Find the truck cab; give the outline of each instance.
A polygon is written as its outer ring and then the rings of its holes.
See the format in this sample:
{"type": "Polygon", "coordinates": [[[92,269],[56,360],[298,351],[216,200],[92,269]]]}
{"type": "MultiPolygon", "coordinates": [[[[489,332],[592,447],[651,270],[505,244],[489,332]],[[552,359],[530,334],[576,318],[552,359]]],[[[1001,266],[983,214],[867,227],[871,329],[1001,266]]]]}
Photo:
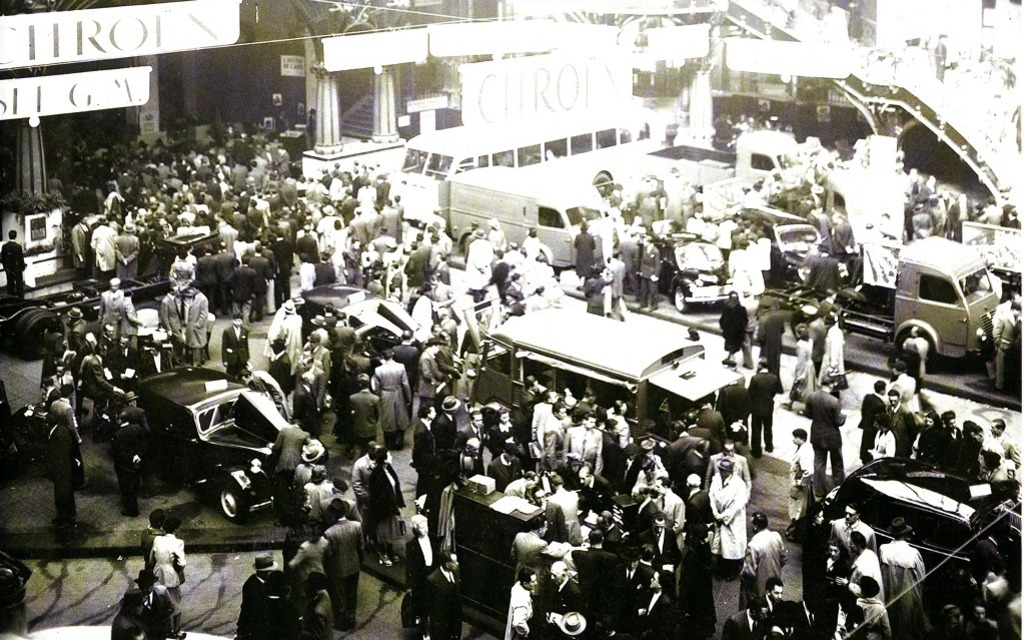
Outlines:
{"type": "Polygon", "coordinates": [[[863,244],[863,282],[857,289],[841,292],[842,320],[848,330],[891,340],[899,347],[915,326],[930,345],[930,353],[957,358],[986,350],[991,343],[992,319],[999,300],[995,281],[978,249],[935,236],[901,247],[863,244]]]}

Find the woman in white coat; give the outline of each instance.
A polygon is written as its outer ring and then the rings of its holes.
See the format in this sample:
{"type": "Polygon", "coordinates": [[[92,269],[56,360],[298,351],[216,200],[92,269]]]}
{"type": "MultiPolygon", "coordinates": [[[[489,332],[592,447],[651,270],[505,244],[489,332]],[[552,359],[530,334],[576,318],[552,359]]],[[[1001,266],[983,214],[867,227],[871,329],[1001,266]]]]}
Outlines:
{"type": "Polygon", "coordinates": [[[819,387],[828,376],[845,374],[845,337],[842,330],[834,317],[830,315],[825,318],[825,323],[828,327],[825,339],[824,355],[818,378],[819,387]]]}
{"type": "Polygon", "coordinates": [[[164,527],[165,534],[155,538],[150,556],[150,561],[154,567],[154,574],[158,583],[166,588],[174,610],[171,616],[171,637],[182,638],[186,635],[180,631],[181,619],[181,586],[184,582],[186,561],[183,541],[176,537],[175,533],[180,526],[182,520],[175,516],[169,516],[165,522],[164,527]]]}

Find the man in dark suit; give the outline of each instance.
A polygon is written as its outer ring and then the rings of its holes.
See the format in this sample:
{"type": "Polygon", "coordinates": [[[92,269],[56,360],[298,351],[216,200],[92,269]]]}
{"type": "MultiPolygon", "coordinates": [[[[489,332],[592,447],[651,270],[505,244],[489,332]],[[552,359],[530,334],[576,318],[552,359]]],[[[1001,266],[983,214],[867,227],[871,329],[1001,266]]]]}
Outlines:
{"type": "Polygon", "coordinates": [[[233,315],[232,325],[225,328],[222,334],[222,361],[228,375],[240,380],[249,362],[250,356],[248,338],[248,330],[244,325],[243,317],[240,312],[233,315]]]}
{"type": "Polygon", "coordinates": [[[770,370],[768,364],[763,359],[758,365],[758,370],[750,380],[748,390],[751,413],[751,453],[756,458],[760,458],[762,454],[762,431],[763,433],[764,450],[770,453],[773,451],[773,416],[775,408],[775,395],[782,393],[783,389],[779,376],[770,370]]]}
{"type": "Polygon", "coordinates": [[[767,315],[760,323],[757,330],[760,349],[759,359],[766,362],[768,370],[776,376],[780,376],[780,367],[785,326],[785,317],[776,304],[772,303],[767,309],[767,315]]]}
{"type": "Polygon", "coordinates": [[[51,411],[48,422],[49,430],[46,452],[49,474],[54,487],[54,498],[56,514],[52,521],[59,528],[74,527],[76,517],[76,508],[74,492],[76,477],[81,475],[75,466],[81,463],[76,455],[79,439],[73,429],[73,423],[59,417],[56,411],[51,411]]]}
{"type": "Polygon", "coordinates": [[[295,252],[299,255],[306,254],[311,262],[315,263],[320,261],[320,256],[316,236],[312,233],[312,229],[308,224],[303,234],[295,240],[295,252]]]}
{"type": "Polygon", "coordinates": [[[846,422],[846,416],[841,410],[840,400],[832,394],[834,383],[830,377],[823,381],[821,389],[811,394],[806,403],[804,414],[811,419],[810,442],[814,451],[814,478],[813,482],[816,500],[822,499],[832,486],[838,486],[846,478],[842,452],[842,436],[839,428],[846,422]],[[831,486],[825,481],[825,471],[826,461],[831,458],[832,482],[831,486]]]}
{"type": "Polygon", "coordinates": [[[436,410],[432,405],[424,404],[418,408],[418,421],[414,427],[413,446],[411,464],[417,473],[415,496],[424,495],[433,485],[433,481],[440,475],[441,465],[441,457],[437,446],[432,424],[436,416],[436,410]]]}
{"type": "Polygon", "coordinates": [[[710,498],[707,490],[701,488],[701,477],[695,474],[690,474],[686,480],[687,489],[684,496],[685,508],[685,522],[688,529],[694,525],[701,524],[708,526],[714,521],[713,511],[710,504],[710,498]]]}
{"type": "Polygon", "coordinates": [[[722,388],[719,393],[717,408],[721,415],[725,426],[726,438],[747,444],[748,440],[747,435],[749,427],[749,419],[751,411],[750,398],[747,388],[743,384],[743,380],[741,379],[735,383],[722,388]],[[737,422],[742,423],[742,430],[736,432],[732,426],[737,422]]]}
{"type": "Polygon", "coordinates": [[[381,413],[381,398],[370,390],[370,378],[366,373],[358,375],[357,380],[359,391],[349,397],[353,441],[360,451],[366,451],[370,442],[375,440],[380,427],[381,413]]]}
{"type": "Polygon", "coordinates": [[[126,398],[130,405],[118,418],[119,426],[112,436],[112,449],[114,466],[121,498],[121,515],[135,517],[139,515],[138,502],[138,493],[141,486],[141,473],[143,462],[147,452],[149,435],[148,426],[143,410],[134,405],[138,395],[131,391],[126,398]]]}
{"type": "Polygon", "coordinates": [[[254,253],[250,259],[249,265],[255,271],[257,276],[256,280],[255,295],[253,302],[252,316],[254,321],[262,321],[267,308],[267,294],[269,283],[274,277],[272,262],[265,256],[261,245],[258,241],[254,246],[254,253]]]}
{"type": "Polygon", "coordinates": [[[407,284],[410,289],[417,289],[429,281],[431,273],[430,265],[432,252],[431,245],[423,240],[411,253],[405,265],[404,272],[407,277],[407,284]]]}
{"type": "Polygon", "coordinates": [[[673,578],[676,567],[681,560],[681,556],[674,533],[667,525],[667,519],[664,513],[658,512],[653,517],[649,528],[638,535],[636,543],[642,547],[650,546],[654,550],[653,567],[661,575],[661,582],[666,592],[674,593],[674,582],[673,578]]]}
{"type": "Polygon", "coordinates": [[[268,590],[267,583],[269,575],[277,570],[277,565],[269,553],[260,553],[255,559],[254,565],[255,573],[249,577],[243,585],[242,592],[242,600],[237,625],[236,640],[256,640],[262,637],[269,623],[268,590]]]}
{"type": "Polygon", "coordinates": [[[613,619],[612,610],[614,603],[612,597],[614,590],[608,576],[613,575],[619,562],[618,556],[604,549],[604,536],[601,530],[595,528],[588,533],[589,548],[573,551],[572,556],[577,568],[585,617],[600,625],[605,629],[609,629],[613,619]]]}
{"type": "Polygon", "coordinates": [[[859,426],[862,432],[860,447],[860,458],[863,464],[869,462],[872,457],[867,453],[873,448],[876,434],[875,421],[876,416],[886,412],[886,385],[884,381],[878,379],[874,384],[873,392],[868,394],[863,398],[861,408],[861,419],[859,426]]]}
{"type": "Polygon", "coordinates": [[[142,618],[145,601],[144,593],[138,587],[132,587],[125,593],[121,602],[121,608],[113,620],[111,627],[111,640],[136,640],[147,637],[146,628],[142,618]]]}
{"type": "Polygon", "coordinates": [[[763,596],[752,596],[749,602],[748,608],[737,613],[727,618],[722,630],[722,640],[762,640],[770,629],[766,623],[768,604],[763,596]]]}
{"type": "Polygon", "coordinates": [[[649,601],[649,588],[654,572],[650,567],[641,564],[639,551],[635,548],[629,546],[622,555],[624,560],[615,570],[611,578],[611,582],[613,590],[611,600],[616,610],[616,614],[614,622],[614,630],[620,632],[631,633],[637,629],[640,609],[646,606],[649,601]]]}
{"type": "Polygon", "coordinates": [[[215,301],[218,287],[218,273],[219,269],[218,258],[209,251],[205,249],[199,249],[197,252],[197,262],[195,278],[197,286],[206,296],[212,305],[215,301]]]}
{"type": "Polygon", "coordinates": [[[329,545],[326,567],[327,574],[332,586],[331,595],[336,630],[346,631],[355,628],[355,613],[357,606],[358,585],[362,561],[364,556],[364,540],[361,523],[351,520],[350,506],[340,497],[334,497],[329,510],[339,518],[323,534],[329,545]]]}
{"type": "Polygon", "coordinates": [[[684,484],[687,473],[683,472],[688,453],[698,446],[701,440],[691,435],[684,427],[675,440],[669,444],[664,453],[663,460],[674,486],[678,487],[684,484]]]}
{"type": "MultiPolygon", "coordinates": [[[[234,273],[237,263],[235,256],[230,247],[223,246],[221,252],[216,255],[218,280],[218,303],[222,315],[226,316],[231,313],[231,303],[232,299],[231,282],[231,278],[234,273]]],[[[214,303],[211,298],[210,303],[214,303]]]]}
{"type": "Polygon", "coordinates": [[[666,575],[655,573],[648,589],[648,598],[638,611],[636,631],[636,636],[644,638],[671,639],[675,637],[675,606],[672,594],[671,582],[665,583],[666,575]]]}
{"type": "Polygon", "coordinates": [[[7,293],[13,296],[20,297],[24,295],[24,273],[26,266],[23,247],[16,241],[17,231],[11,230],[8,235],[9,239],[0,250],[0,259],[6,275],[7,283],[7,293]]]}
{"type": "Polygon", "coordinates": [[[710,442],[710,453],[714,454],[720,452],[725,439],[725,422],[722,414],[714,409],[711,402],[705,402],[699,410],[696,417],[696,426],[690,429],[691,435],[705,439],[710,442]]]}
{"type": "Polygon", "coordinates": [[[456,556],[451,551],[441,554],[439,567],[428,578],[429,591],[431,595],[427,613],[429,634],[432,639],[441,640],[460,640],[462,633],[462,609],[460,595],[459,567],[456,556]]]}
{"type": "Polygon", "coordinates": [[[445,455],[454,450],[455,440],[457,433],[457,413],[461,405],[460,401],[453,396],[447,396],[443,400],[439,411],[433,421],[433,430],[436,446],[441,455],[445,455]]]}
{"type": "Polygon", "coordinates": [[[229,280],[232,291],[232,312],[242,315],[243,326],[248,327],[252,310],[253,301],[256,295],[258,286],[258,277],[256,272],[250,265],[251,258],[247,255],[242,257],[242,264],[235,269],[229,280]]]}
{"type": "Polygon", "coordinates": [[[275,307],[280,307],[287,300],[291,298],[290,279],[294,265],[294,246],[284,235],[279,235],[271,248],[277,265],[274,288],[275,307]]]}
{"type": "Polygon", "coordinates": [[[302,449],[311,439],[310,434],[295,425],[290,425],[279,431],[276,439],[271,448],[271,459],[275,481],[274,492],[274,505],[281,517],[286,517],[289,503],[289,498],[288,494],[296,468],[301,461],[302,449]]]}

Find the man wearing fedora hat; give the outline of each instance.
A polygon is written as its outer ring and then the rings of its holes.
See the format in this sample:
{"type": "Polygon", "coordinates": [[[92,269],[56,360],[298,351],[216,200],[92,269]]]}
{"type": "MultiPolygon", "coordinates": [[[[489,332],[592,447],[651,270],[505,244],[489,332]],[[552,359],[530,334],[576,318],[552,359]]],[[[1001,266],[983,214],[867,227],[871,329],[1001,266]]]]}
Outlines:
{"type": "Polygon", "coordinates": [[[114,466],[121,498],[121,515],[135,517],[139,515],[138,502],[138,493],[141,486],[142,466],[148,446],[149,433],[145,412],[136,406],[137,394],[130,391],[124,398],[128,406],[121,413],[118,418],[118,428],[113,434],[111,440],[114,466]]]}
{"type": "Polygon", "coordinates": [[[734,474],[735,462],[732,458],[722,458],[717,463],[717,472],[710,483],[709,494],[714,521],[714,537],[712,541],[712,551],[716,558],[719,575],[728,580],[733,580],[738,576],[741,562],[745,553],[747,542],[746,519],[746,505],[749,498],[748,486],[734,474]]]}
{"type": "Polygon", "coordinates": [[[237,625],[236,640],[254,640],[265,637],[266,630],[270,623],[268,616],[270,609],[268,605],[269,579],[274,572],[279,573],[277,564],[270,553],[261,553],[256,556],[254,563],[255,572],[245,582],[242,589],[242,600],[237,625]]]}
{"type": "Polygon", "coordinates": [[[123,232],[114,239],[114,246],[116,261],[116,273],[118,278],[125,279],[136,279],[138,272],[138,258],[140,250],[140,242],[136,234],[136,226],[130,222],[124,226],[123,232]]]}
{"type": "Polygon", "coordinates": [[[144,568],[139,571],[138,577],[134,581],[142,593],[143,601],[142,610],[139,616],[140,620],[146,628],[147,640],[164,640],[171,635],[171,616],[174,612],[174,607],[169,594],[167,588],[159,584],[152,570],[144,568]]]}
{"type": "Polygon", "coordinates": [[[920,552],[909,544],[908,540],[913,533],[912,527],[908,525],[903,517],[896,517],[888,530],[894,541],[883,545],[879,549],[879,554],[884,592],[897,599],[886,604],[890,619],[893,637],[903,639],[924,638],[929,627],[923,604],[922,584],[926,574],[925,566],[920,552]]]}
{"type": "Polygon", "coordinates": [[[135,640],[147,638],[147,629],[142,617],[145,600],[144,594],[138,587],[131,587],[125,593],[122,599],[120,610],[114,618],[111,627],[111,640],[135,640]]]}

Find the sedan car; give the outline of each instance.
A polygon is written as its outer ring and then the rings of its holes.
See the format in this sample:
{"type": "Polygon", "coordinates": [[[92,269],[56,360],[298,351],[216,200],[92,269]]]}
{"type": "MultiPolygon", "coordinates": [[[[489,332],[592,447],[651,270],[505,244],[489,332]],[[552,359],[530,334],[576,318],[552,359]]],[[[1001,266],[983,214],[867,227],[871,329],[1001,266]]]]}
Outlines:
{"type": "Polygon", "coordinates": [[[772,284],[778,284],[803,280],[802,268],[807,256],[813,248],[817,247],[822,239],[818,230],[798,216],[770,207],[744,207],[739,216],[762,229],[764,234],[771,242],[770,269],[772,284]]]}
{"type": "Polygon", "coordinates": [[[221,372],[203,368],[183,367],[149,377],[140,382],[139,405],[146,411],[152,433],[152,445],[158,457],[163,456],[162,466],[179,479],[189,484],[207,488],[217,497],[223,516],[236,523],[243,523],[251,512],[272,505],[270,480],[265,468],[278,432],[288,424],[268,395],[252,391],[221,372]]]}
{"type": "Polygon", "coordinates": [[[725,259],[720,248],[713,243],[702,241],[691,234],[675,234],[670,241],[665,242],[662,247],[662,267],[659,279],[659,287],[662,294],[670,296],[677,310],[682,313],[690,311],[694,306],[718,303],[727,299],[730,286],[725,259]]]}
{"type": "Polygon", "coordinates": [[[331,309],[336,317],[348,319],[362,341],[378,350],[400,343],[404,331],[411,331],[418,340],[424,341],[429,338],[430,327],[422,327],[399,303],[381,298],[366,290],[346,284],[334,284],[317,287],[302,293],[303,302],[298,311],[303,319],[303,334],[308,334],[315,328],[313,321],[318,316],[325,316],[331,309]]]}
{"type": "MultiPolygon", "coordinates": [[[[831,522],[842,518],[846,507],[852,504],[859,505],[861,520],[873,529],[878,547],[893,540],[888,530],[892,521],[899,515],[914,529],[909,543],[921,553],[927,572],[924,584],[925,609],[935,612],[948,602],[949,585],[958,579],[957,575],[970,568],[970,555],[976,543],[987,535],[997,536],[1000,549],[1020,551],[1020,504],[1018,500],[994,491],[989,484],[972,480],[926,463],[907,459],[883,459],[865,465],[856,471],[812,508],[807,518],[803,557],[804,594],[809,600],[824,592],[825,552],[831,530],[831,522]]],[[[1019,555],[1013,561],[1020,563],[1019,555]]]]}

